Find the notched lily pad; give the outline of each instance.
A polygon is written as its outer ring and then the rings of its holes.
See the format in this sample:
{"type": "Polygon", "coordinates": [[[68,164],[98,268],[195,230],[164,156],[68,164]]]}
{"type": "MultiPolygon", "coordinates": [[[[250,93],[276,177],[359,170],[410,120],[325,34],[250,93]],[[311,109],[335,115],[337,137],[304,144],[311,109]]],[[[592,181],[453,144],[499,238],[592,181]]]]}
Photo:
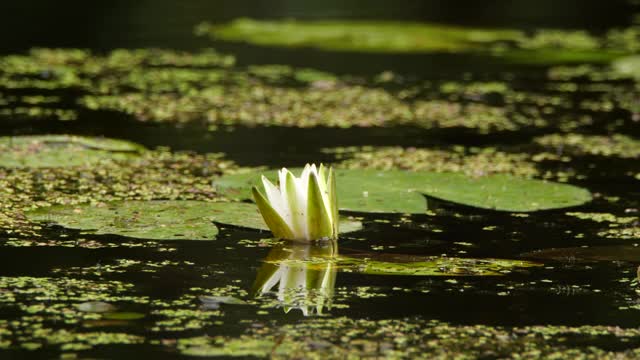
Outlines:
{"type": "MultiPolygon", "coordinates": [[[[475,178],[456,173],[389,171],[355,169],[351,170],[337,170],[336,176],[339,206],[341,210],[365,212],[412,213],[425,213],[426,207],[425,194],[439,199],[475,207],[502,211],[523,212],[569,207],[581,205],[591,200],[591,195],[588,190],[569,185],[537,180],[526,179],[500,174],[475,178]]],[[[261,173],[254,172],[225,176],[213,182],[217,189],[232,198],[243,199],[251,199],[250,191],[251,185],[259,183],[261,173]]],[[[276,170],[263,173],[270,179],[276,179],[276,170]]]]}
{"type": "Polygon", "coordinates": [[[433,197],[457,203],[488,209],[517,212],[525,212],[569,207],[581,205],[591,200],[591,195],[589,191],[575,186],[545,181],[526,179],[500,174],[476,178],[468,177],[462,174],[452,173],[431,173],[426,175],[424,183],[420,189],[426,194],[433,197]]]}
{"type": "Polygon", "coordinates": [[[0,167],[29,167],[33,168],[48,167],[65,167],[87,165],[110,159],[123,160],[138,156],[144,150],[143,146],[127,141],[113,139],[84,137],[67,135],[40,135],[32,136],[0,137],[0,167]]]}
{"type": "MultiPolygon", "coordinates": [[[[120,235],[128,237],[161,240],[213,240],[219,232],[214,223],[224,224],[268,231],[256,206],[248,203],[193,201],[117,201],[108,203],[75,205],[59,205],[27,212],[28,218],[33,221],[43,221],[52,222],[67,228],[82,230],[87,233],[120,235]]],[[[361,228],[361,222],[348,220],[341,223],[341,232],[355,231],[361,228]]]]}

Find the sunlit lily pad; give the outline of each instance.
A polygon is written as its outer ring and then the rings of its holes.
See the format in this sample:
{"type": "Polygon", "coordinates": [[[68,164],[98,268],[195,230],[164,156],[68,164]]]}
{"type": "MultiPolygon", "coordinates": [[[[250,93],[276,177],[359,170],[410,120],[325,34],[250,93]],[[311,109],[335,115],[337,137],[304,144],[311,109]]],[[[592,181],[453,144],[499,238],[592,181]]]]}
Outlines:
{"type": "Polygon", "coordinates": [[[114,159],[122,160],[134,157],[144,150],[142,146],[131,142],[113,139],[84,137],[65,135],[43,135],[39,136],[28,136],[0,137],[0,167],[62,167],[88,165],[96,163],[103,160],[114,159]]]}
{"type": "MultiPolygon", "coordinates": [[[[26,213],[30,220],[51,222],[68,228],[81,230],[87,233],[120,235],[128,237],[161,240],[175,239],[196,240],[210,240],[215,238],[219,231],[214,223],[224,224],[262,230],[268,230],[256,206],[247,203],[192,201],[117,201],[96,205],[87,204],[79,205],[59,205],[40,209],[26,213]]],[[[346,220],[340,224],[342,233],[361,229],[361,222],[346,220]]]]}
{"type": "Polygon", "coordinates": [[[583,31],[559,30],[540,30],[530,36],[519,30],[506,28],[478,28],[446,24],[387,21],[355,21],[333,20],[315,21],[293,20],[272,20],[268,21],[240,18],[226,24],[200,24],[196,29],[196,34],[229,41],[241,41],[261,46],[307,47],[325,50],[376,53],[467,53],[472,52],[503,59],[508,62],[527,64],[579,63],[590,62],[608,62],[617,57],[627,54],[631,51],[620,44],[614,44],[612,33],[601,37],[596,37],[583,31]],[[602,47],[602,43],[610,45],[602,47]]]}
{"type": "MultiPolygon", "coordinates": [[[[583,204],[591,200],[591,194],[587,190],[569,185],[537,180],[524,179],[506,175],[494,175],[475,178],[456,173],[417,172],[366,170],[355,169],[336,171],[339,206],[341,210],[365,212],[414,213],[424,213],[426,209],[426,201],[423,194],[448,201],[480,208],[504,211],[522,212],[569,207],[583,204]]],[[[250,190],[252,184],[258,184],[260,173],[245,173],[226,176],[213,182],[218,190],[233,198],[251,199],[250,190]]],[[[269,171],[264,174],[271,179],[276,179],[276,171],[269,171]]]]}
{"type": "Polygon", "coordinates": [[[76,308],[80,311],[84,312],[97,313],[113,312],[117,309],[114,305],[101,301],[89,301],[76,305],[76,308]]]}
{"type": "Polygon", "coordinates": [[[518,40],[523,34],[516,30],[484,29],[427,23],[354,21],[297,21],[293,20],[275,21],[265,21],[243,18],[224,25],[200,24],[195,32],[202,35],[208,35],[226,40],[241,41],[262,45],[296,47],[313,47],[326,50],[380,52],[419,52],[442,51],[458,51],[478,48],[480,45],[500,40],[518,40]]]}
{"type": "Polygon", "coordinates": [[[534,180],[515,177],[508,175],[499,174],[477,178],[470,177],[456,173],[429,173],[425,178],[424,182],[420,189],[426,194],[441,199],[453,202],[481,208],[518,212],[523,212],[570,207],[584,204],[592,199],[589,191],[575,186],[547,181],[534,180]]]}

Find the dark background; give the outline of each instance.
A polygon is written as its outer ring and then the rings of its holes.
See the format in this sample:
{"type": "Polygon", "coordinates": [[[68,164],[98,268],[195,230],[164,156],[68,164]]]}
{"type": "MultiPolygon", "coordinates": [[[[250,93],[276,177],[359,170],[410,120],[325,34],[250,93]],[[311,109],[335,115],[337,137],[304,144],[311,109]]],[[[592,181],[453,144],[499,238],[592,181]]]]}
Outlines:
{"type": "Polygon", "coordinates": [[[301,1],[265,0],[106,0],[102,1],[72,0],[61,1],[37,0],[4,0],[0,6],[0,53],[22,52],[32,47],[81,47],[99,51],[122,47],[126,48],[157,47],[191,50],[212,45],[210,40],[193,36],[193,26],[201,21],[220,22],[227,21],[238,17],[320,19],[332,18],[409,20],[442,22],[480,26],[494,26],[527,29],[544,27],[565,28],[587,28],[595,32],[616,26],[624,26],[630,22],[633,7],[628,1],[540,0],[502,0],[480,1],[446,0],[402,0],[398,1],[364,0],[310,0],[301,1]]]}

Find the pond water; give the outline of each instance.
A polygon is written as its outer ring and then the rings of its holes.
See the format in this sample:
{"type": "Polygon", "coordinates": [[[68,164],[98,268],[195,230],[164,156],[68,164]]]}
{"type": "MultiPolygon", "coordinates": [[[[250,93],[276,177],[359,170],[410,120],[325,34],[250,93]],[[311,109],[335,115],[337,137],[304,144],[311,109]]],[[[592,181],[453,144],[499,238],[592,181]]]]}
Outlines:
{"type": "Polygon", "coordinates": [[[16,33],[0,49],[0,359],[185,358],[205,356],[299,358],[578,358],[636,358],[640,356],[640,291],[638,279],[640,249],[640,21],[638,5],[628,2],[553,2],[499,1],[499,5],[463,6],[462,2],[400,2],[392,8],[378,0],[365,7],[353,2],[258,3],[193,1],[184,6],[168,1],[130,3],[48,5],[25,1],[0,7],[0,27],[16,33]],[[278,167],[299,167],[308,162],[331,164],[337,169],[344,229],[337,243],[296,244],[272,239],[247,196],[250,177],[278,167]],[[22,30],[24,19],[39,26],[22,30]]]}

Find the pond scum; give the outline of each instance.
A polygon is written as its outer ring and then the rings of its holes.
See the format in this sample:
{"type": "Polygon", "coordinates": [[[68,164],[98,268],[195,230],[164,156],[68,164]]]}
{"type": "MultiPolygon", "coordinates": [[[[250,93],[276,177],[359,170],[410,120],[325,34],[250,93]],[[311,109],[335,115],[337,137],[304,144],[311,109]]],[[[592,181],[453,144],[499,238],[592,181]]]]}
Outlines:
{"type": "Polygon", "coordinates": [[[472,73],[427,80],[387,71],[372,76],[340,75],[322,70],[281,65],[238,65],[234,56],[211,49],[194,52],[153,49],[115,50],[99,54],[80,49],[40,49],[0,57],[0,116],[5,135],[0,142],[0,358],[105,358],[116,352],[134,357],[142,351],[160,358],[166,355],[288,358],[556,358],[631,359],[640,357],[638,266],[640,153],[640,58],[640,31],[637,25],[595,36],[583,31],[542,30],[535,33],[398,23],[270,22],[240,19],[223,26],[199,25],[196,34],[253,44],[374,53],[445,52],[455,56],[477,56],[526,69],[492,76],[472,73]],[[430,140],[422,144],[364,144],[328,147],[317,139],[307,156],[329,156],[344,181],[342,232],[339,254],[295,257],[289,246],[271,238],[246,194],[254,175],[268,170],[243,167],[232,152],[178,151],[169,147],[147,148],[134,142],[96,137],[45,134],[52,123],[64,130],[101,121],[124,121],[131,128],[157,127],[192,128],[205,135],[232,134],[239,129],[286,127],[292,143],[301,148],[304,140],[295,139],[301,128],[327,128],[336,135],[348,129],[364,133],[381,128],[417,132],[430,140]],[[262,270],[323,271],[329,267],[337,279],[333,289],[295,288],[255,297],[251,289],[261,282],[262,270]],[[317,307],[322,296],[322,309],[305,318],[300,310],[317,307]],[[18,135],[31,126],[40,135],[18,135]],[[467,191],[451,190],[453,181],[467,191]],[[425,35],[440,41],[423,43],[425,35]]]}

